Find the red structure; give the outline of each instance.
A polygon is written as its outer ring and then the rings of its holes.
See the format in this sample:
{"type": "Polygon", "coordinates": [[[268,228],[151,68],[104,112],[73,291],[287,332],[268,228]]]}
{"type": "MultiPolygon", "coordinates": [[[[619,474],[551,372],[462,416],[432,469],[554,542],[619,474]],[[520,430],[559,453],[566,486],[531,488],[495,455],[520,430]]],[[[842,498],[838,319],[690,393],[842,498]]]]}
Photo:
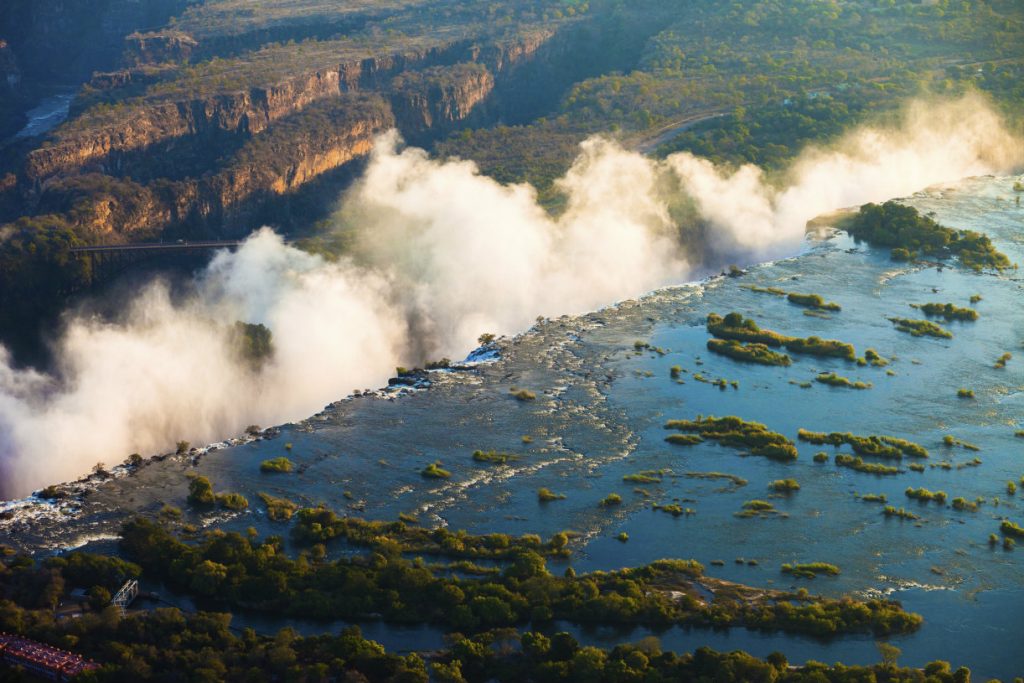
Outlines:
{"type": "Polygon", "coordinates": [[[0,661],[13,666],[18,666],[35,675],[54,681],[68,681],[80,673],[99,668],[99,665],[79,655],[46,645],[23,637],[0,632],[0,661]]]}

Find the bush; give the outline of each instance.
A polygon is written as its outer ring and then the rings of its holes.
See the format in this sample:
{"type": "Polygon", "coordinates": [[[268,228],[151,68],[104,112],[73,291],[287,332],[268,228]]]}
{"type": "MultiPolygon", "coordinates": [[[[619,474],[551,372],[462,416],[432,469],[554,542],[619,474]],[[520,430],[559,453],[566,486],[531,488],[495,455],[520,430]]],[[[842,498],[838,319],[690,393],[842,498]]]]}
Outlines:
{"type": "Polygon", "coordinates": [[[291,472],[295,464],[287,458],[288,457],[280,457],[263,461],[260,466],[260,471],[267,473],[287,473],[291,472]]]}

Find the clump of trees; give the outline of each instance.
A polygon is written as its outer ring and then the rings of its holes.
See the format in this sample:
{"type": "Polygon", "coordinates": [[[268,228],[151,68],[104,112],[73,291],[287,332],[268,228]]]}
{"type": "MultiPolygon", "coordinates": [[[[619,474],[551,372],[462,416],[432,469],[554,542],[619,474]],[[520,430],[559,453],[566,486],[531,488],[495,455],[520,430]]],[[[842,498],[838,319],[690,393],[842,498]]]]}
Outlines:
{"type": "Polygon", "coordinates": [[[665,424],[665,428],[698,435],[702,438],[716,441],[725,446],[750,450],[750,454],[761,456],[776,460],[789,461],[797,459],[798,453],[794,443],[781,434],[771,431],[763,424],[745,421],[737,416],[729,416],[718,418],[712,417],[699,417],[695,420],[670,420],[665,424]]]}
{"type": "Polygon", "coordinates": [[[890,247],[894,258],[901,260],[910,260],[921,254],[938,258],[956,256],[962,265],[977,271],[989,268],[1001,271],[1014,266],[1006,255],[996,250],[987,236],[973,231],[951,229],[940,225],[930,217],[921,215],[916,209],[890,200],[882,205],[868,204],[861,207],[858,213],[849,219],[843,226],[857,241],[865,241],[875,246],[890,247]]]}

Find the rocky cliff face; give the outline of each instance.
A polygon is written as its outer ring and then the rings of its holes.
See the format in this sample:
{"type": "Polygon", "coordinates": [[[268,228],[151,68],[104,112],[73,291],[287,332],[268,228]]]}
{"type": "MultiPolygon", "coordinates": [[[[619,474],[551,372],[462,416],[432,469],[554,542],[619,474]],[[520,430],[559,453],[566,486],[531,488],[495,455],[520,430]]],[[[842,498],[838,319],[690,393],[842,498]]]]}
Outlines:
{"type": "MultiPolygon", "coordinates": [[[[563,37],[556,29],[541,29],[483,42],[463,38],[357,59],[347,59],[331,68],[312,69],[275,82],[227,94],[164,101],[126,100],[124,104],[85,113],[60,129],[51,141],[27,154],[18,181],[18,191],[31,214],[57,216],[96,241],[129,241],[154,236],[170,228],[213,235],[244,234],[260,216],[261,209],[368,154],[377,135],[396,125],[412,142],[426,142],[464,123],[486,123],[495,91],[505,81],[522,78],[523,70],[563,37]]],[[[187,35],[169,33],[137,35],[130,40],[135,58],[150,65],[94,75],[92,86],[116,103],[118,90],[143,92],[146,86],[175,73],[176,65],[153,66],[154,61],[176,60],[195,47],[187,35]]]]}
{"type": "MultiPolygon", "coordinates": [[[[105,124],[91,125],[81,120],[75,128],[65,128],[58,140],[27,154],[23,175],[27,189],[38,192],[46,182],[57,176],[88,172],[122,175],[138,170],[133,157],[165,151],[168,146],[209,145],[221,136],[250,136],[260,134],[276,121],[304,109],[314,102],[361,90],[391,90],[397,77],[403,84],[393,99],[399,125],[416,137],[440,123],[439,133],[468,118],[472,110],[489,96],[496,82],[530,59],[555,33],[538,31],[524,38],[483,47],[462,41],[343,63],[332,69],[322,69],[298,75],[273,85],[230,94],[180,101],[131,104],[105,124]],[[435,66],[452,62],[459,57],[469,57],[473,61],[446,75],[435,66]],[[421,69],[432,70],[420,76],[416,71],[421,69]]],[[[94,82],[116,85],[132,80],[131,72],[118,72],[94,78],[94,82]]]]}

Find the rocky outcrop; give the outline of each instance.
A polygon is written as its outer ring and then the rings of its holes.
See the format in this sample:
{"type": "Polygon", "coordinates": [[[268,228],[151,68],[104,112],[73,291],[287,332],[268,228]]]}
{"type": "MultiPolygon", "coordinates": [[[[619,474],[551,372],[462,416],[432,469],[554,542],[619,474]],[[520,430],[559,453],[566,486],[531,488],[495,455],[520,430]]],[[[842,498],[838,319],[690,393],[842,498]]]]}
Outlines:
{"type": "Polygon", "coordinates": [[[493,92],[495,81],[490,71],[483,64],[469,63],[446,67],[437,67],[398,76],[392,82],[390,99],[398,126],[406,136],[413,139],[428,130],[433,134],[440,134],[473,117],[482,117],[481,106],[493,92]]]}
{"type": "Polygon", "coordinates": [[[172,226],[188,226],[193,230],[222,235],[240,234],[252,228],[249,221],[272,198],[292,192],[321,176],[369,153],[375,138],[396,123],[385,101],[377,95],[352,94],[320,103],[281,122],[280,126],[244,145],[216,174],[196,179],[148,185],[95,173],[55,180],[43,191],[38,208],[40,213],[60,215],[78,231],[89,234],[93,240],[110,243],[152,237],[172,226]]]}
{"type": "Polygon", "coordinates": [[[125,38],[125,46],[123,60],[126,65],[134,66],[172,62],[188,62],[191,58],[193,51],[198,47],[198,42],[188,34],[178,31],[160,31],[162,32],[133,33],[125,38]]]}

